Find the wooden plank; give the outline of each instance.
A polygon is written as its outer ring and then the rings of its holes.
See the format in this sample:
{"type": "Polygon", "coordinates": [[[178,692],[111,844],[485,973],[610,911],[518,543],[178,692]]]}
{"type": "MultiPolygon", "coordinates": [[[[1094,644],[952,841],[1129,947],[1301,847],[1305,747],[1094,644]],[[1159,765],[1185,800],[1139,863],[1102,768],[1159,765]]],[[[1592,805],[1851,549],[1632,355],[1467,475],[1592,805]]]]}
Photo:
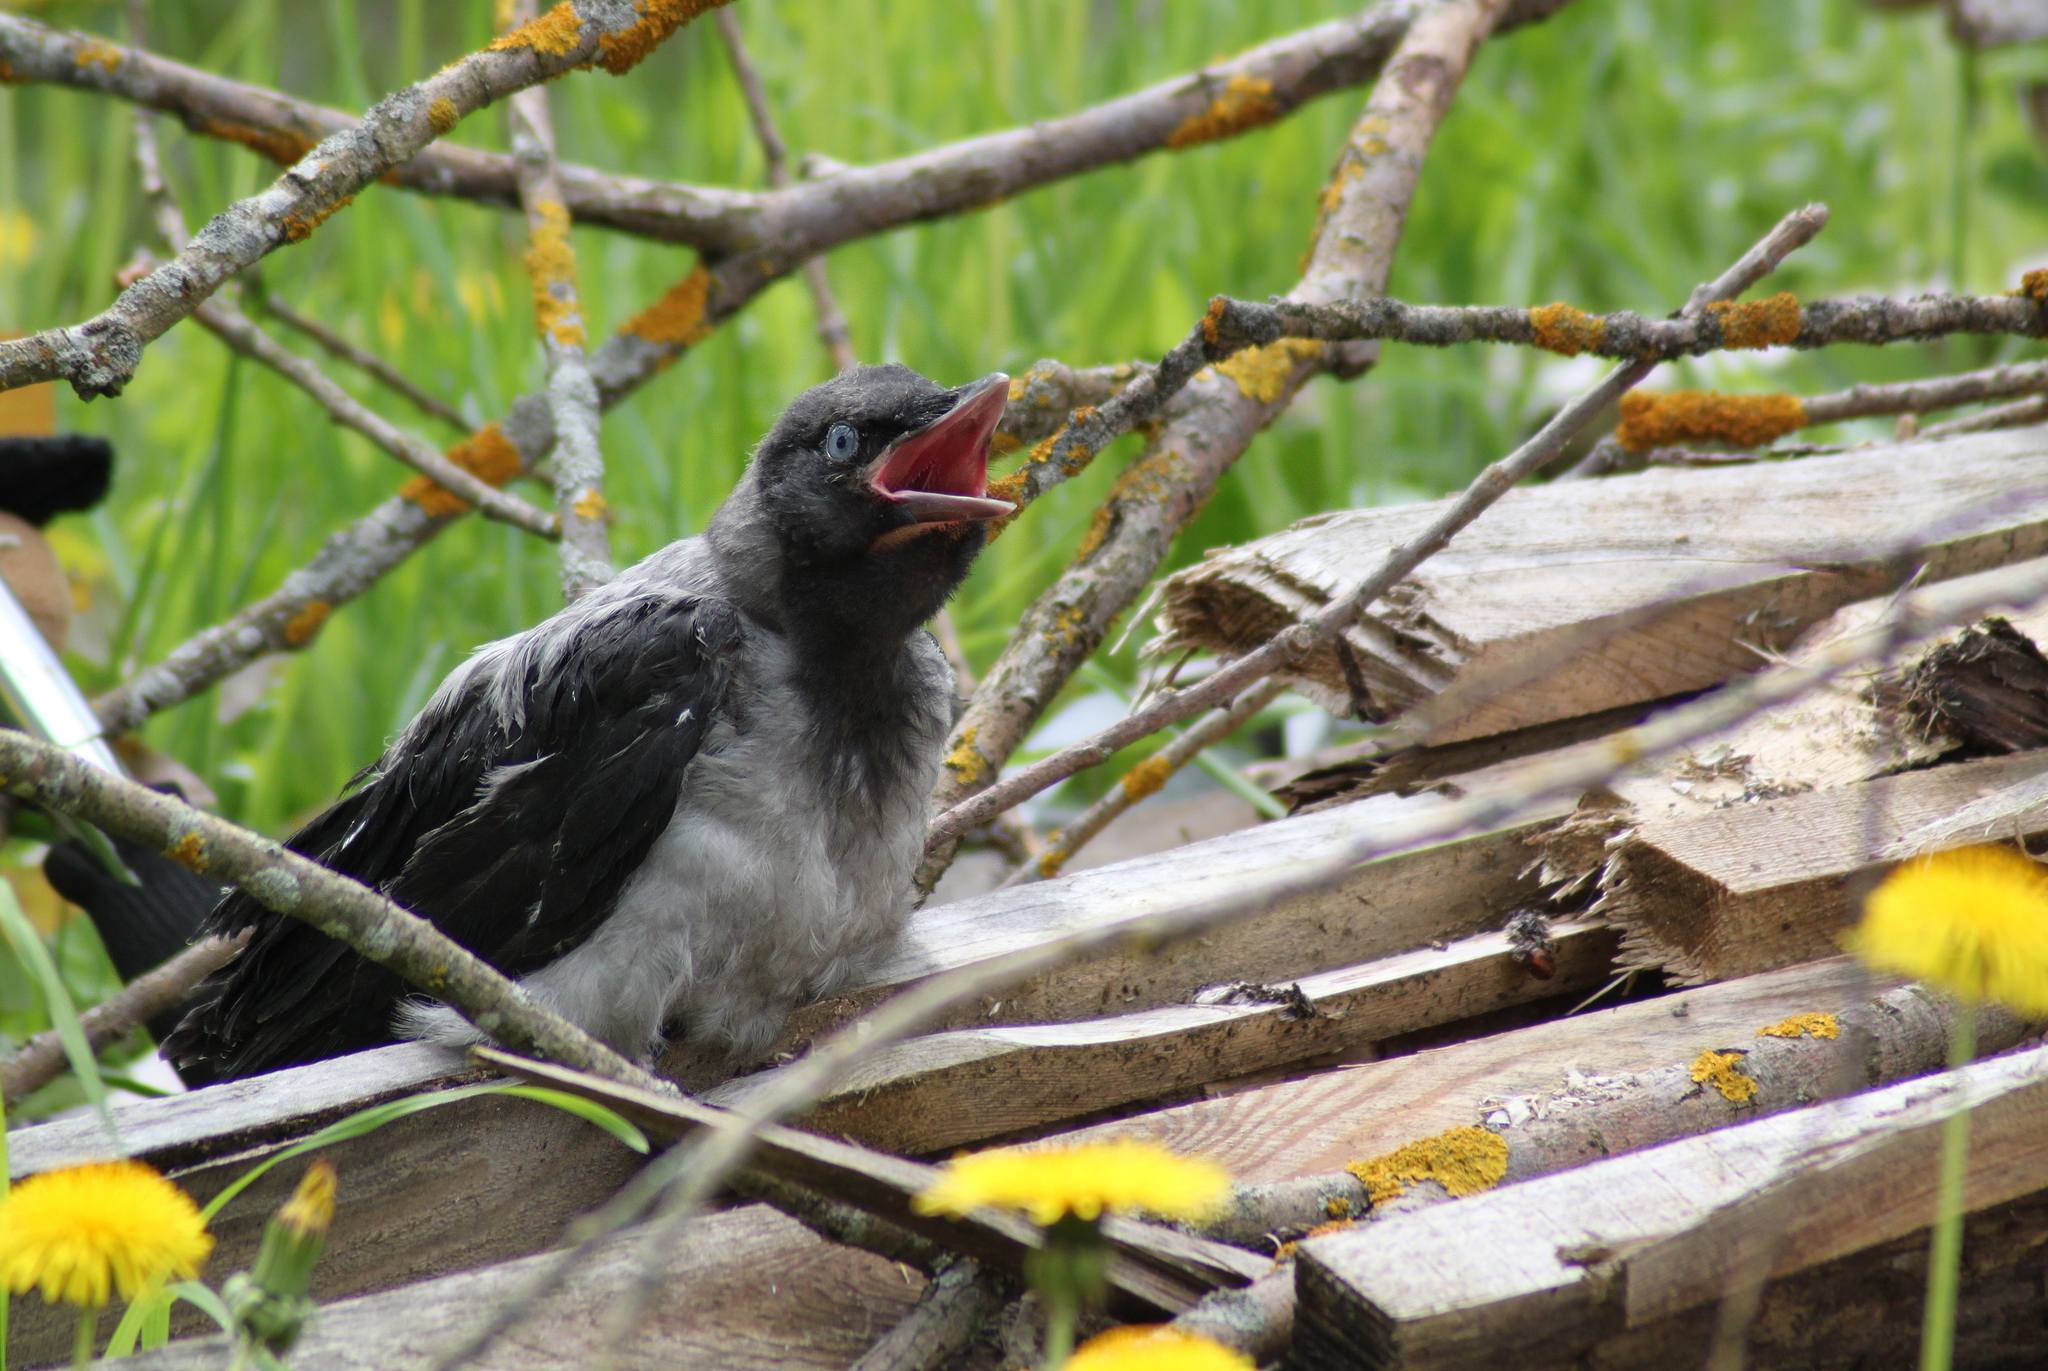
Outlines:
{"type": "MultiPolygon", "coordinates": [[[[315,1275],[313,1296],[323,1302],[529,1253],[553,1244],[573,1217],[604,1202],[640,1164],[640,1158],[600,1130],[552,1107],[525,1100],[483,1097],[425,1112],[324,1152],[339,1170],[341,1199],[329,1252],[315,1275]]],[[[441,1049],[407,1044],[183,1095],[120,1106],[115,1114],[133,1154],[165,1171],[203,1203],[265,1156],[358,1107],[448,1081],[459,1059],[441,1049]]],[[[288,1197],[301,1167],[280,1165],[229,1204],[211,1225],[218,1242],[208,1268],[218,1274],[248,1267],[270,1214],[288,1197]]],[[[17,1177],[108,1155],[109,1145],[96,1119],[73,1119],[22,1129],[9,1134],[9,1171],[17,1177]]],[[[68,1359],[74,1322],[66,1308],[17,1298],[8,1327],[9,1357],[22,1366],[68,1359]]],[[[182,1335],[211,1327],[203,1315],[181,1304],[173,1326],[182,1335]]],[[[102,1337],[111,1333],[119,1309],[102,1315],[102,1337]]]]}
{"type": "MultiPolygon", "coordinates": [[[[2048,774],[2048,749],[1941,766],[1837,788],[1695,813],[1675,813],[1644,818],[1611,855],[1598,910],[1624,928],[1621,964],[1658,968],[1686,983],[1728,978],[1826,955],[1851,919],[1851,883],[1885,868],[1882,854],[1908,832],[1940,833],[1931,826],[1971,804],[2048,774]]],[[[1952,847],[1973,840],[1973,831],[1951,832],[1929,846],[1952,847]]],[[[2025,819],[2024,831],[2048,832],[2048,816],[2037,810],[2025,819]]]]}
{"type": "MultiPolygon", "coordinates": [[[[1381,1039],[1537,999],[1592,988],[1610,976],[1614,933],[1598,922],[1558,925],[1555,976],[1541,981],[1511,959],[1505,936],[1496,932],[1292,981],[1315,1006],[1310,1016],[1277,994],[1266,1002],[1187,1004],[1083,1023],[971,1029],[931,1035],[891,1047],[866,1063],[802,1120],[805,1127],[897,1152],[926,1153],[1037,1127],[1137,1100],[1155,1099],[1212,1081],[1356,1049],[1381,1039]]],[[[739,1107],[777,1074],[769,1071],[728,1083],[706,1099],[739,1107]]]]}
{"type": "MultiPolygon", "coordinates": [[[[1882,564],[1902,538],[1926,533],[1925,580],[1947,579],[2048,554],[2048,433],[2035,429],[1963,437],[1930,444],[1876,446],[1784,463],[1701,470],[1653,469],[1636,475],[1515,490],[1381,602],[1347,637],[1375,706],[1396,714],[1430,701],[1434,743],[1480,736],[1710,686],[1755,668],[1758,649],[1782,650],[1805,628],[1846,604],[1878,594],[1885,584],[1882,564]],[[1528,683],[1501,688],[1501,673],[1528,683]]],[[[1328,603],[1375,568],[1387,548],[1409,540],[1442,510],[1440,503],[1317,515],[1265,539],[1206,559],[1169,579],[1162,606],[1162,653],[1192,647],[1236,656],[1328,603]]],[[[1351,690],[1336,654],[1326,651],[1305,662],[1300,687],[1337,713],[1352,712],[1351,690]]]]}
{"type": "MultiPolygon", "coordinates": [[[[766,1206],[750,1206],[693,1221],[667,1259],[667,1285],[647,1324],[612,1364],[624,1371],[840,1371],[890,1328],[925,1283],[920,1273],[868,1253],[832,1246],[766,1206]]],[[[457,1273],[379,1294],[327,1304],[290,1357],[292,1371],[424,1371],[501,1301],[517,1292],[555,1257],[548,1254],[457,1273]]],[[[470,1365],[482,1371],[545,1371],[600,1364],[604,1308],[637,1274],[636,1234],[608,1241],[562,1291],[543,1302],[528,1321],[470,1365]]],[[[219,1336],[182,1341],[121,1364],[136,1371],[216,1371],[227,1362],[227,1340],[219,1336]]]]}
{"type": "Polygon", "coordinates": [[[1848,958],[1837,958],[1581,1014],[1380,1061],[1354,1065],[1093,1126],[1067,1137],[1139,1136],[1186,1153],[1212,1156],[1246,1184],[1264,1184],[1340,1171],[1348,1162],[1380,1155],[1447,1128],[1482,1123],[1495,1099],[1547,1095],[1564,1086],[1568,1072],[1593,1077],[1643,1072],[1693,1059],[1700,1051],[1750,1041],[1758,1028],[1800,1013],[1842,1011],[1898,984],[1889,978],[1873,980],[1848,958]]]}
{"type": "Polygon", "coordinates": [[[1948,1075],[1922,1079],[1537,1179],[1305,1243],[1297,1273],[1297,1362],[1304,1368],[1335,1366],[1444,1371],[1583,1356],[1604,1337],[1714,1301],[1751,1262],[1770,1276],[1784,1275],[1907,1236],[1931,1222],[1940,1127],[1959,1108],[1973,1109],[1966,1205],[1972,1212],[2048,1188],[2048,1049],[2040,1048],[1968,1067],[1959,1088],[1948,1075]]]}

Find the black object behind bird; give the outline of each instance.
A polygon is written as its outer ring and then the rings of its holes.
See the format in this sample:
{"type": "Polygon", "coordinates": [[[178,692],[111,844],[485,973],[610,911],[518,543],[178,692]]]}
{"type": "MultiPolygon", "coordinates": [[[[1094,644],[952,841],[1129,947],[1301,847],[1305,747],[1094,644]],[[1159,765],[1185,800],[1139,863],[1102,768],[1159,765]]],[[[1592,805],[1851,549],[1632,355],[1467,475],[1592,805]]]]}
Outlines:
{"type": "Polygon", "coordinates": [[[85,511],[100,503],[109,491],[114,451],[103,438],[80,434],[0,436],[0,508],[12,513],[40,529],[59,513],[85,511]]]}
{"type": "MultiPolygon", "coordinates": [[[[630,1056],[650,1053],[669,1024],[747,1056],[766,1048],[794,1006],[844,983],[894,942],[904,922],[952,698],[952,673],[924,625],[961,581],[984,541],[984,522],[1013,508],[985,497],[988,442],[1008,396],[1003,375],[949,390],[895,365],[862,368],[807,391],[780,418],[703,536],[672,544],[530,631],[485,646],[452,675],[350,794],[288,841],[291,847],[380,889],[521,982],[535,998],[630,1056]]],[[[414,1036],[460,1044],[480,1036],[448,1009],[415,1000],[395,974],[237,892],[222,903],[211,931],[258,930],[165,1046],[181,1070],[228,1078],[414,1036]]]]}

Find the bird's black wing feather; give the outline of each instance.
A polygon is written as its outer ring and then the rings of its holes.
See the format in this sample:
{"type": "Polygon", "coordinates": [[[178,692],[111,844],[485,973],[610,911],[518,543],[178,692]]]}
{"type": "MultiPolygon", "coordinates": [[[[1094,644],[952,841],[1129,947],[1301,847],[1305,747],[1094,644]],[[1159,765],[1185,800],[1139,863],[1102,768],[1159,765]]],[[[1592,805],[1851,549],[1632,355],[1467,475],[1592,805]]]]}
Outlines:
{"type": "MultiPolygon", "coordinates": [[[[534,671],[522,684],[524,719],[507,727],[484,697],[481,683],[427,728],[414,730],[348,795],[287,844],[388,894],[512,976],[525,974],[576,948],[603,920],[673,813],[683,777],[726,693],[741,628],[737,612],[717,600],[634,600],[584,625],[547,680],[534,671]]],[[[191,1013],[166,1047],[179,1068],[213,1080],[319,1059],[392,1040],[391,1012],[409,990],[399,978],[297,920],[274,914],[238,891],[225,899],[211,922],[216,932],[258,927],[250,946],[217,977],[219,993],[191,1013]]]]}

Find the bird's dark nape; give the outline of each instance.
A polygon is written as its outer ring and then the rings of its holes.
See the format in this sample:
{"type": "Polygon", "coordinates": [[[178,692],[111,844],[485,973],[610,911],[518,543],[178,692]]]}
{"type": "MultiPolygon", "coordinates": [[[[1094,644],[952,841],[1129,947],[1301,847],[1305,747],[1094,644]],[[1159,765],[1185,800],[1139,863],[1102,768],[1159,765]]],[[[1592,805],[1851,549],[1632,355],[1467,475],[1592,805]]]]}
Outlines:
{"type": "MultiPolygon", "coordinates": [[[[482,648],[451,677],[353,790],[287,845],[382,892],[514,978],[536,999],[626,1054],[644,1054],[670,1023],[745,1055],[763,1050],[796,1005],[841,986],[900,934],[952,699],[952,674],[922,626],[966,575],[992,518],[1012,508],[985,495],[988,440],[1008,395],[1005,376],[946,389],[901,366],[868,367],[805,391],[777,422],[703,536],[672,544],[538,626],[482,648]]],[[[316,931],[231,893],[208,928],[255,933],[165,1044],[167,1057],[194,1077],[232,1078],[417,1035],[455,1044],[477,1036],[448,1010],[417,1001],[397,977],[316,931]]]]}

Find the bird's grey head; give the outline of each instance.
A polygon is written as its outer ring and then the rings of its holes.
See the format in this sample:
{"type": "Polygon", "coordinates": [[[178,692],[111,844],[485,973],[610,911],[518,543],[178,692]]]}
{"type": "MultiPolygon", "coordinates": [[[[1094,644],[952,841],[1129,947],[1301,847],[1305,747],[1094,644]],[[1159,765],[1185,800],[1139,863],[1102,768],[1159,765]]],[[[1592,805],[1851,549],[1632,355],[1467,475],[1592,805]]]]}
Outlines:
{"type": "Polygon", "coordinates": [[[802,620],[828,632],[887,637],[905,634],[934,615],[965,575],[985,540],[986,521],[1012,513],[1014,505],[986,497],[988,444],[1008,398],[1008,377],[1000,373],[948,389],[899,364],[864,366],[807,390],[790,404],[759,447],[744,479],[711,524],[712,543],[729,564],[774,597],[777,617],[802,620]]]}

